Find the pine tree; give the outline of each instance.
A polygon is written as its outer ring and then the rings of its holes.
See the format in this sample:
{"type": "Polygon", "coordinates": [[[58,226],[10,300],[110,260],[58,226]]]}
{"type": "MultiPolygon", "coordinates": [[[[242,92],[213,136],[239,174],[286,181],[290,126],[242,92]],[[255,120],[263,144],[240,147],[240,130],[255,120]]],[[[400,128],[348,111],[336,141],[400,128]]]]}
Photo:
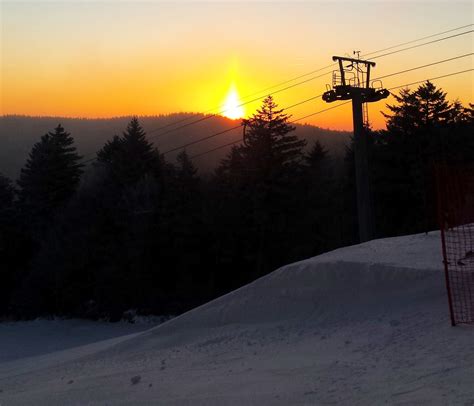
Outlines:
{"type": "Polygon", "coordinates": [[[466,119],[466,121],[470,123],[471,125],[474,124],[474,105],[473,103],[469,103],[469,107],[464,107],[463,110],[463,114],[465,115],[466,119]]]}
{"type": "Polygon", "coordinates": [[[10,266],[11,270],[16,268],[15,278],[10,280],[15,289],[16,295],[10,300],[18,312],[24,303],[30,303],[30,315],[37,315],[46,310],[40,304],[53,298],[48,293],[51,286],[47,281],[54,280],[52,266],[35,268],[33,264],[41,250],[49,246],[51,233],[55,222],[66,209],[66,204],[69,203],[79,184],[83,165],[79,162],[81,158],[77,153],[74,144],[74,139],[59,124],[53,131],[43,135],[39,141],[33,147],[26,164],[22,170],[18,182],[19,187],[17,207],[21,215],[17,225],[12,225],[17,231],[16,244],[10,250],[16,257],[16,263],[10,266]]]}
{"type": "Polygon", "coordinates": [[[42,136],[39,142],[34,145],[25,166],[22,170],[18,182],[19,188],[19,202],[21,207],[27,210],[31,209],[38,214],[44,214],[51,213],[56,208],[65,203],[74,193],[79,183],[83,165],[79,162],[82,157],[77,154],[73,139],[70,134],[66,132],[62,126],[58,125],[53,131],[42,136]]]}
{"type": "Polygon", "coordinates": [[[244,158],[240,146],[233,146],[230,151],[225,158],[221,161],[220,165],[216,168],[215,172],[216,178],[219,183],[225,184],[225,187],[228,188],[232,185],[237,185],[238,181],[243,179],[244,167],[244,158]]]}
{"type": "Polygon", "coordinates": [[[447,100],[446,93],[428,81],[413,91],[404,88],[396,98],[398,104],[387,106],[392,114],[385,114],[387,121],[387,130],[376,135],[373,169],[380,235],[404,234],[425,231],[436,227],[435,192],[432,167],[441,161],[454,162],[472,161],[474,156],[472,128],[469,129],[469,110],[465,108],[457,101],[452,104],[447,100]]]}
{"type": "Polygon", "coordinates": [[[226,188],[226,199],[233,202],[229,207],[237,206],[237,210],[227,215],[222,213],[224,219],[237,219],[234,229],[238,229],[244,239],[238,246],[244,245],[245,253],[239,252],[231,253],[228,257],[245,255],[255,268],[248,273],[247,280],[263,275],[283,261],[283,247],[292,236],[287,227],[296,214],[298,205],[294,203],[297,195],[295,180],[301,170],[304,156],[303,152],[306,142],[292,133],[295,128],[289,122],[289,116],[283,113],[283,109],[279,109],[272,96],[267,96],[260,107],[250,118],[243,121],[245,127],[244,144],[233,148],[216,172],[221,179],[220,184],[226,188]]]}
{"type": "Polygon", "coordinates": [[[119,136],[115,135],[111,140],[107,141],[105,145],[97,153],[97,160],[102,163],[111,165],[118,160],[118,154],[120,154],[122,147],[123,140],[119,136]]]}
{"type": "Polygon", "coordinates": [[[140,125],[137,117],[133,117],[126,130],[123,134],[123,147],[128,163],[127,172],[126,176],[130,182],[136,181],[146,173],[151,172],[155,169],[155,164],[157,163],[158,155],[155,151],[153,145],[146,138],[146,134],[140,125]]]}
{"type": "Polygon", "coordinates": [[[206,229],[203,218],[203,203],[200,179],[197,175],[197,170],[187,153],[185,149],[176,156],[177,163],[171,200],[168,204],[172,203],[174,213],[168,235],[172,240],[176,255],[175,268],[177,280],[177,293],[184,302],[204,294],[208,271],[205,267],[196,266],[201,262],[202,252],[202,243],[206,237],[206,229]]]}
{"type": "Polygon", "coordinates": [[[244,144],[241,148],[241,152],[250,170],[254,170],[261,173],[265,177],[271,176],[282,170],[292,167],[300,163],[303,156],[303,149],[306,145],[306,141],[298,139],[297,135],[290,135],[296,128],[288,123],[289,116],[283,113],[283,109],[279,109],[272,96],[270,95],[263,100],[262,107],[249,119],[244,120],[245,130],[244,144]]]}
{"type": "Polygon", "coordinates": [[[5,315],[7,311],[7,307],[13,288],[13,284],[14,276],[17,272],[20,264],[22,263],[21,258],[25,257],[24,247],[21,247],[21,239],[19,238],[18,227],[16,223],[16,216],[14,216],[14,209],[13,205],[15,193],[11,180],[0,174],[0,316],[5,315]]]}
{"type": "Polygon", "coordinates": [[[304,179],[299,198],[302,202],[300,209],[303,215],[300,217],[301,223],[299,227],[302,231],[303,237],[299,244],[307,249],[305,256],[314,256],[329,249],[333,246],[337,234],[338,226],[341,222],[341,215],[334,216],[336,207],[341,203],[341,194],[336,188],[336,184],[333,172],[333,166],[329,156],[328,150],[317,140],[305,156],[304,179]]]}
{"type": "Polygon", "coordinates": [[[160,254],[156,249],[156,240],[160,238],[166,220],[162,219],[166,185],[165,174],[170,168],[153,144],[147,140],[145,131],[141,126],[137,117],[133,117],[120,137],[116,135],[98,151],[96,169],[103,186],[97,199],[103,212],[99,219],[100,223],[97,228],[101,227],[101,238],[109,242],[104,246],[101,256],[107,258],[106,265],[96,271],[96,275],[102,281],[109,281],[114,287],[109,290],[104,288],[100,293],[101,301],[105,301],[112,311],[119,317],[125,306],[143,307],[150,306],[153,301],[161,301],[161,297],[154,297],[151,292],[157,293],[159,289],[165,290],[170,287],[162,283],[159,261],[160,254]]]}
{"type": "Polygon", "coordinates": [[[449,123],[454,124],[474,124],[474,105],[470,103],[468,107],[463,106],[461,102],[457,98],[453,103],[449,113],[449,123]]]}
{"type": "Polygon", "coordinates": [[[322,145],[318,139],[313,145],[311,149],[305,157],[305,162],[308,167],[315,170],[320,170],[322,164],[328,155],[328,151],[322,145]]]}
{"type": "Polygon", "coordinates": [[[174,192],[177,203],[178,210],[182,211],[181,215],[189,219],[189,218],[197,216],[201,213],[195,213],[199,202],[199,186],[200,180],[197,174],[197,170],[186,151],[184,150],[176,156],[177,164],[175,174],[176,178],[174,184],[175,188],[174,192]],[[186,211],[192,211],[189,213],[186,211]]]}
{"type": "Polygon", "coordinates": [[[196,176],[197,170],[189,156],[185,150],[184,150],[178,154],[176,158],[178,164],[177,169],[177,173],[178,179],[183,180],[181,181],[188,182],[186,181],[192,182],[196,180],[196,176]]]}
{"type": "Polygon", "coordinates": [[[447,123],[449,120],[452,107],[446,99],[446,93],[439,89],[428,80],[427,82],[419,86],[417,90],[402,89],[399,96],[395,95],[394,96],[398,104],[392,105],[386,105],[393,114],[387,114],[383,113],[387,120],[387,130],[393,132],[398,132],[407,135],[420,130],[429,128],[447,123]]]}
{"type": "Polygon", "coordinates": [[[122,136],[114,136],[112,140],[108,141],[104,146],[97,154],[98,163],[103,165],[106,169],[114,182],[123,186],[130,186],[134,184],[146,175],[158,175],[160,171],[162,160],[158,152],[146,138],[146,134],[139,122],[137,117],[133,117],[122,136]]]}
{"type": "Polygon", "coordinates": [[[449,117],[451,107],[450,103],[446,100],[446,93],[439,89],[431,82],[428,81],[419,87],[415,92],[416,98],[419,104],[422,117],[422,123],[424,126],[428,126],[446,123],[449,117]]]}
{"type": "Polygon", "coordinates": [[[0,173],[0,211],[5,210],[11,207],[13,203],[15,192],[13,185],[11,180],[0,173]]]}

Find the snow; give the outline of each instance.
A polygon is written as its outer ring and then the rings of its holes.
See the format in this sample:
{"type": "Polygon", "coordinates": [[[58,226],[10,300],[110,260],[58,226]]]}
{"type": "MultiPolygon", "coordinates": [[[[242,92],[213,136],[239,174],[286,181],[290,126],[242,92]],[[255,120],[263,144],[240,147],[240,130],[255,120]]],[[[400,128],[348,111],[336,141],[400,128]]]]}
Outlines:
{"type": "MultiPolygon", "coordinates": [[[[316,404],[369,405],[391,404],[420,405],[474,404],[474,354],[471,350],[474,337],[474,328],[467,326],[450,327],[442,264],[439,232],[384,239],[334,251],[284,267],[246,286],[147,331],[133,333],[129,330],[101,341],[84,337],[47,353],[31,353],[6,359],[0,334],[0,405],[87,405],[110,404],[216,405],[312,405],[316,404]]],[[[29,340],[34,341],[37,334],[30,329],[29,340]]],[[[11,326],[20,335],[22,326],[11,326]]],[[[16,351],[10,337],[10,351],[16,351]]]]}
{"type": "Polygon", "coordinates": [[[0,364],[4,362],[32,356],[42,355],[107,339],[143,331],[159,323],[155,322],[155,318],[149,320],[147,325],[140,317],[140,324],[134,324],[122,322],[118,323],[99,322],[83,320],[54,318],[53,320],[39,319],[33,321],[15,322],[6,322],[0,323],[0,364]]]}

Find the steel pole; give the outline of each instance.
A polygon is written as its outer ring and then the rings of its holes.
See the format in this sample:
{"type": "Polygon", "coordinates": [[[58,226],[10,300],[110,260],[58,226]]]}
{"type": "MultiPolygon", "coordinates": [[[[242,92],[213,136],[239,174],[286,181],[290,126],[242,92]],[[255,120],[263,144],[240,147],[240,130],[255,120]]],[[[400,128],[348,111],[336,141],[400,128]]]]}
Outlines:
{"type": "Polygon", "coordinates": [[[369,179],[367,142],[367,135],[364,129],[362,110],[362,97],[359,92],[354,92],[352,100],[353,118],[354,147],[355,169],[356,181],[359,235],[360,243],[373,239],[374,235],[373,219],[372,215],[369,179]]]}

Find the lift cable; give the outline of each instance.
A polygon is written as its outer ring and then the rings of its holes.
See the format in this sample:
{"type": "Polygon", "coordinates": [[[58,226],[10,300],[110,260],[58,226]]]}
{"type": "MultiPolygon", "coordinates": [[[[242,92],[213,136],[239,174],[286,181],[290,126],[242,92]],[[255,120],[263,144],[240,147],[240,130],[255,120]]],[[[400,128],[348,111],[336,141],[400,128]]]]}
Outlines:
{"type": "MultiPolygon", "coordinates": [[[[225,113],[225,110],[212,114],[206,116],[174,128],[172,128],[162,133],[147,137],[150,139],[157,138],[190,126],[207,120],[220,115],[221,113],[225,113]]],[[[465,32],[450,36],[441,38],[411,47],[380,55],[372,58],[373,59],[382,57],[415,48],[446,40],[473,32],[474,30],[470,30],[465,32]]],[[[400,46],[443,34],[449,32],[455,31],[467,27],[473,26],[474,24],[469,24],[469,25],[458,27],[453,29],[417,39],[377,51],[368,54],[365,56],[377,53],[400,46]]],[[[271,95],[277,94],[290,89],[307,83],[314,80],[323,77],[331,72],[325,72],[325,73],[318,75],[274,91],[271,95]]],[[[333,66],[336,64],[331,64],[326,67],[316,70],[273,86],[272,88],[281,86],[282,85],[312,74],[333,66]]],[[[174,123],[147,131],[148,135],[166,127],[189,120],[186,118],[174,123]]],[[[259,97],[249,100],[240,104],[235,107],[240,107],[261,100],[264,96],[259,96],[259,97]]],[[[96,160],[96,156],[80,162],[85,164],[96,160]]],[[[257,93],[259,93],[270,89],[268,88],[257,93]]]]}
{"type": "MultiPolygon", "coordinates": [[[[432,81],[469,72],[474,71],[474,67],[473,69],[471,69],[455,72],[448,74],[443,75],[405,84],[392,87],[386,90],[393,90],[406,87],[417,84],[423,83],[427,81],[432,81]]],[[[236,140],[219,146],[214,148],[194,155],[190,157],[192,159],[200,157],[229,146],[237,144],[243,142],[241,137],[236,140]]],[[[331,109],[337,108],[352,102],[348,101],[337,105],[305,116],[304,116],[290,122],[299,121],[311,116],[322,113],[331,109]]],[[[239,128],[241,126],[232,128],[233,129],[239,128]]]]}
{"type": "MultiPolygon", "coordinates": [[[[449,33],[473,26],[474,24],[465,25],[419,38],[377,50],[363,55],[365,57],[366,57],[390,50],[406,45],[449,33]]],[[[245,96],[242,99],[244,100],[257,95],[282,86],[292,82],[330,68],[336,65],[334,63],[329,65],[292,78],[268,87],[261,90],[245,96]]],[[[189,120],[193,117],[187,117],[162,126],[149,131],[147,132],[150,133],[155,132],[189,120]]],[[[220,106],[205,111],[204,114],[211,113],[222,106],[220,106]]],[[[240,105],[236,107],[241,107],[240,105]]]]}
{"type": "MultiPolygon", "coordinates": [[[[242,123],[236,126],[205,137],[194,140],[177,147],[171,149],[164,152],[163,155],[183,149],[187,147],[201,142],[215,137],[226,133],[238,128],[242,127],[242,123]]],[[[472,53],[468,54],[462,55],[459,56],[443,60],[420,66],[397,72],[384,76],[378,78],[373,80],[377,80],[386,77],[393,76],[420,69],[430,66],[432,66],[450,61],[472,55],[474,54],[472,53]]],[[[295,104],[288,106],[282,110],[287,110],[299,105],[303,104],[316,99],[322,96],[321,94],[299,102],[295,104]]],[[[459,73],[463,73],[467,71],[463,71],[459,73]]],[[[435,79],[442,78],[440,77],[434,78],[435,79]]],[[[420,82],[424,82],[424,80],[420,82]]]]}

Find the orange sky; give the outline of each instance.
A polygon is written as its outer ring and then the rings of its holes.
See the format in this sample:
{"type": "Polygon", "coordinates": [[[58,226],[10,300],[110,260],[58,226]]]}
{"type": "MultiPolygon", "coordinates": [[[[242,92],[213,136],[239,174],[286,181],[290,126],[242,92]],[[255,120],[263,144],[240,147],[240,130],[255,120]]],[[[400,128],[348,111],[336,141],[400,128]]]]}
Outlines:
{"type": "MultiPolygon", "coordinates": [[[[223,105],[232,86],[241,97],[331,63],[331,56],[351,54],[354,49],[361,50],[362,54],[427,35],[472,23],[472,2],[389,2],[385,1],[357,2],[214,2],[122,2],[34,1],[34,2],[1,2],[1,114],[54,115],[81,117],[106,117],[122,115],[153,115],[184,111],[207,111],[223,105]]],[[[377,60],[374,77],[470,52],[473,52],[473,33],[450,40],[377,60]]],[[[467,58],[386,79],[383,85],[390,87],[473,67],[473,57],[467,58]]],[[[323,92],[330,79],[330,73],[323,77],[274,96],[280,106],[284,107],[323,92]]],[[[450,100],[458,97],[465,103],[473,100],[473,72],[434,82],[448,92],[450,100]]],[[[320,126],[339,129],[352,129],[350,105],[303,121],[320,126]]],[[[297,118],[328,107],[321,99],[287,111],[297,118]]],[[[384,108],[384,101],[370,106],[372,124],[377,128],[384,125],[379,111],[384,108]]],[[[253,103],[245,107],[246,114],[251,114],[259,103],[253,103]]]]}

